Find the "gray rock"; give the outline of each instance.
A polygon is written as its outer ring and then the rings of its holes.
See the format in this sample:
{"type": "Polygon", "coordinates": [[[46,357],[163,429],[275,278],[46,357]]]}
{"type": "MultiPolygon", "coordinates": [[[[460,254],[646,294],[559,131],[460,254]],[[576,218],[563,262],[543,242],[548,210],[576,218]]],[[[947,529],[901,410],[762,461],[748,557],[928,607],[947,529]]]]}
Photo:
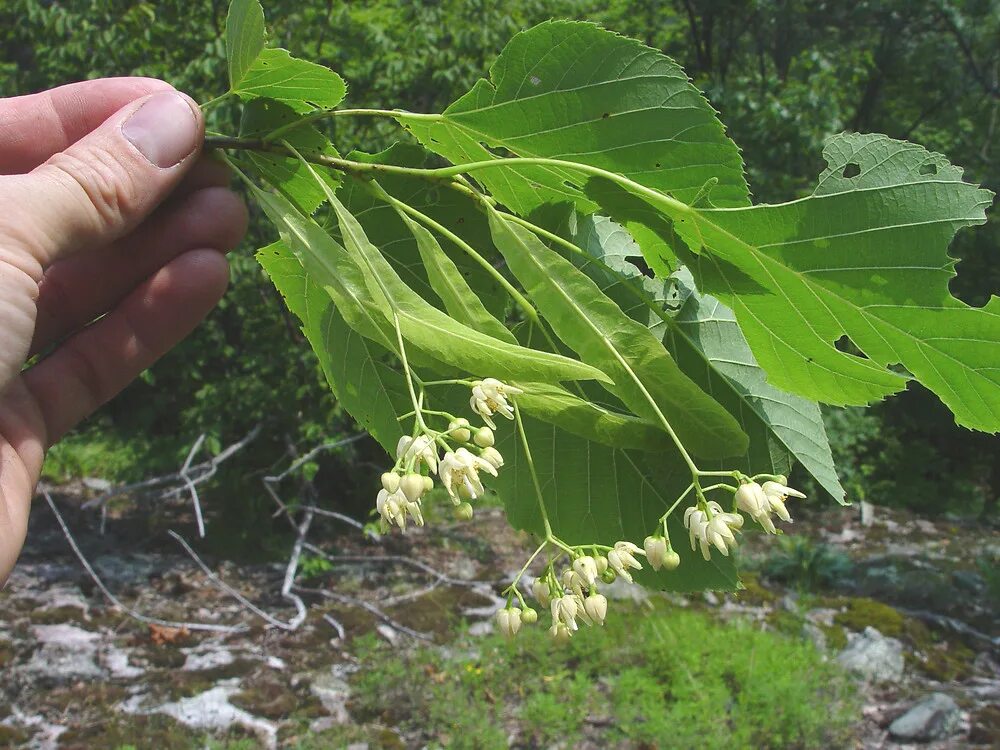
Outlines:
{"type": "Polygon", "coordinates": [[[332,724],[341,725],[350,723],[350,717],[346,707],[350,694],[350,688],[347,682],[339,675],[331,671],[317,673],[311,677],[309,689],[313,696],[317,698],[329,714],[332,724]]]}
{"type": "Polygon", "coordinates": [[[144,706],[144,696],[135,696],[119,705],[124,713],[144,715],[162,713],[193,729],[210,732],[225,733],[236,727],[242,728],[257,736],[263,745],[270,750],[277,747],[277,725],[232,705],[228,700],[240,690],[238,680],[222,681],[207,691],[178,701],[155,706],[144,706]]]}
{"type": "Polygon", "coordinates": [[[636,603],[642,603],[648,600],[650,595],[648,589],[634,583],[630,583],[620,576],[612,583],[601,587],[601,593],[606,596],[609,600],[630,600],[636,603]]]}
{"type": "Polygon", "coordinates": [[[878,630],[867,626],[862,634],[850,633],[847,647],[836,657],[839,663],[853,673],[873,682],[896,682],[902,678],[904,668],[903,645],[899,640],[883,636],[878,630]]]}
{"type": "Polygon", "coordinates": [[[932,741],[946,738],[955,732],[961,720],[961,712],[955,701],[945,693],[934,693],[925,697],[892,723],[889,728],[890,733],[895,739],[914,741],[932,741]]]}
{"type": "Polygon", "coordinates": [[[101,638],[99,634],[66,624],[34,626],[32,630],[35,638],[40,645],[24,668],[25,672],[38,679],[56,683],[64,683],[79,679],[98,678],[104,675],[97,661],[98,651],[101,638]]]}

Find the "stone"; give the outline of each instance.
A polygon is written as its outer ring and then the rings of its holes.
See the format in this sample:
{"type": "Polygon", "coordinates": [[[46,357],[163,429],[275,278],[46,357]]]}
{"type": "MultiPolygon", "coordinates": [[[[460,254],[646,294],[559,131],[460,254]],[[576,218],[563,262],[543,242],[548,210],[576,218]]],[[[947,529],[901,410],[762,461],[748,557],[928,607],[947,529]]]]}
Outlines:
{"type": "MultiPolygon", "coordinates": [[[[630,583],[620,576],[610,584],[601,587],[601,592],[608,600],[629,600],[638,604],[644,603],[648,600],[650,595],[648,589],[634,583],[630,583]]],[[[716,604],[719,602],[716,597],[716,604]]]]}
{"type": "Polygon", "coordinates": [[[884,636],[877,630],[869,626],[860,634],[854,633],[848,634],[848,645],[837,657],[837,661],[845,668],[857,675],[874,682],[897,682],[902,678],[904,667],[903,644],[897,639],[884,636]]]}
{"type": "Polygon", "coordinates": [[[217,669],[228,666],[234,662],[235,658],[232,652],[224,648],[222,649],[203,650],[187,649],[183,650],[186,655],[186,659],[182,669],[186,671],[200,671],[217,669]]]}
{"type": "Polygon", "coordinates": [[[145,715],[160,713],[171,717],[191,729],[225,734],[235,727],[239,727],[257,736],[263,745],[270,750],[276,748],[278,727],[275,723],[254,715],[235,706],[229,700],[240,691],[237,680],[223,681],[203,693],[174,702],[151,707],[143,707],[143,696],[136,696],[119,705],[121,710],[127,713],[145,715]]]}
{"type": "Polygon", "coordinates": [[[101,638],[100,634],[65,624],[37,625],[32,628],[35,639],[40,645],[24,668],[25,672],[36,678],[56,683],[65,683],[80,679],[91,679],[103,677],[103,671],[97,663],[98,649],[101,638]]]}
{"type": "Polygon", "coordinates": [[[919,701],[890,725],[889,732],[893,738],[906,741],[917,741],[926,742],[945,739],[956,731],[961,720],[961,711],[956,703],[949,695],[942,693],[933,693],[919,701]]]}
{"type": "Polygon", "coordinates": [[[311,677],[309,688],[312,695],[319,701],[330,716],[333,724],[342,725],[350,722],[350,717],[346,707],[350,694],[350,687],[344,678],[332,670],[315,674],[311,677]]]}

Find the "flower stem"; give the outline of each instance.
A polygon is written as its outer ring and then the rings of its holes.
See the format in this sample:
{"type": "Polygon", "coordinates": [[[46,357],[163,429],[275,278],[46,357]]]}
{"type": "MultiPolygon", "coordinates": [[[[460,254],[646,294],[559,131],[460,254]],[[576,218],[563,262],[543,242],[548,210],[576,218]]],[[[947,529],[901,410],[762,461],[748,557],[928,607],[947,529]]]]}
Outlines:
{"type": "Polygon", "coordinates": [[[518,406],[516,400],[513,400],[513,408],[517,430],[520,436],[523,448],[536,494],[539,509],[543,522],[545,533],[546,541],[557,542],[553,534],[544,503],[541,487],[531,455],[526,435],[518,406]]]}

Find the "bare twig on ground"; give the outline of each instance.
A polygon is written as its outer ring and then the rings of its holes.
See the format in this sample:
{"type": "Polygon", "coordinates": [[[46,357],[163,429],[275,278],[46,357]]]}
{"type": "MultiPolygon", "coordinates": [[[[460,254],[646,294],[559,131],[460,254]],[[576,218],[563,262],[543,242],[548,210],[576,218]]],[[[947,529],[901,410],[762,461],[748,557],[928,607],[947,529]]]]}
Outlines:
{"type": "Polygon", "coordinates": [[[315,595],[355,607],[363,609],[394,629],[404,634],[416,639],[429,642],[433,639],[428,635],[412,629],[398,622],[376,606],[366,601],[323,589],[318,589],[295,586],[294,588],[300,593],[315,595]]]}
{"type": "Polygon", "coordinates": [[[239,592],[224,581],[211,570],[183,538],[172,530],[168,530],[168,534],[180,544],[208,578],[216,587],[236,600],[245,608],[274,627],[284,630],[293,631],[302,623],[300,619],[297,623],[298,615],[287,623],[277,619],[255,605],[239,592]]]}
{"type": "Polygon", "coordinates": [[[81,551],[48,491],[43,489],[42,494],[48,504],[72,550],[94,583],[115,608],[132,618],[145,624],[181,629],[185,628],[192,631],[204,631],[228,633],[245,632],[248,628],[244,626],[232,626],[193,622],[186,622],[166,620],[145,615],[127,606],[112,593],[103,582],[81,551]]]}
{"type": "Polygon", "coordinates": [[[190,494],[193,504],[198,531],[200,538],[205,538],[205,533],[204,522],[199,497],[195,483],[189,474],[194,457],[202,446],[206,437],[206,433],[202,433],[193,444],[179,473],[180,478],[184,481],[186,487],[190,494]]]}
{"type": "MultiPolygon", "coordinates": [[[[84,503],[82,509],[102,507],[114,498],[130,494],[156,494],[164,499],[176,496],[186,491],[190,492],[192,486],[196,486],[209,480],[217,473],[219,466],[248,445],[259,435],[263,425],[258,425],[239,441],[229,446],[217,455],[206,461],[192,466],[188,461],[180,471],[138,482],[115,487],[98,497],[84,503]]],[[[194,447],[200,447],[203,438],[199,438],[194,447]]],[[[196,515],[200,516],[200,506],[196,506],[196,515]]],[[[193,447],[188,459],[196,452],[193,447]]]]}

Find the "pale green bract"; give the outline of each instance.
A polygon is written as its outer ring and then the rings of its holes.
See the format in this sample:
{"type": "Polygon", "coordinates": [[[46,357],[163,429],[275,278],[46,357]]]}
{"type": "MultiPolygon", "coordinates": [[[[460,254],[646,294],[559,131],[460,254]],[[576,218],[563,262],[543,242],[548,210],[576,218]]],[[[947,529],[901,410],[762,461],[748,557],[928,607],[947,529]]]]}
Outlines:
{"type": "MultiPolygon", "coordinates": [[[[512,635],[514,610],[527,605],[520,579],[535,559],[544,560],[537,597],[597,596],[592,563],[650,586],[684,591],[740,586],[731,552],[751,527],[775,533],[774,520],[787,519],[788,473],[799,466],[834,500],[844,502],[818,404],[868,404],[918,381],[938,394],[963,426],[1000,432],[1000,301],[973,309],[949,295],[955,265],[946,248],[959,228],[983,222],[992,198],[940,155],[881,135],[844,134],[831,139],[823,153],[828,165],[811,196],[780,205],[751,205],[741,157],[713,110],[677,64],[659,52],[591,24],[553,20],[514,36],[483,80],[441,114],[339,108],[347,88],[336,72],[266,46],[262,10],[256,1],[233,0],[226,29],[231,98],[242,105],[238,137],[208,139],[238,171],[282,237],[257,257],[298,319],[339,402],[392,456],[376,504],[382,527],[422,522],[427,480],[467,519],[484,485],[501,495],[511,524],[539,536],[540,546],[508,589],[502,629],[512,635]],[[394,119],[417,140],[377,153],[340,155],[323,122],[344,115],[394,119]],[[425,476],[401,495],[400,475],[425,476]]],[[[553,636],[571,635],[577,604],[554,609],[553,636]]]]}

